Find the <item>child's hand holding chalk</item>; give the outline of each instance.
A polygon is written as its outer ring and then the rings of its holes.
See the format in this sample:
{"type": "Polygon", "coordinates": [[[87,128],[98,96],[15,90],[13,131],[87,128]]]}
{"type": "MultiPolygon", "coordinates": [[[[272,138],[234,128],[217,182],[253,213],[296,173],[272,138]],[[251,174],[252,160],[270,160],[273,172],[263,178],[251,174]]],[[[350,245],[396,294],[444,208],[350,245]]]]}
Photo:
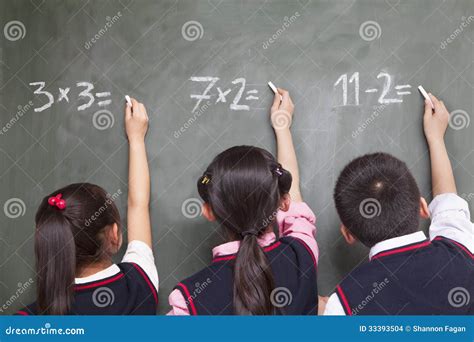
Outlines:
{"type": "Polygon", "coordinates": [[[425,135],[427,140],[429,144],[435,143],[443,141],[445,133],[447,129],[449,121],[449,113],[443,102],[439,100],[432,94],[427,94],[431,101],[425,100],[425,108],[423,122],[425,135]]]}
{"type": "Polygon", "coordinates": [[[434,105],[430,97],[424,88],[420,85],[419,84],[418,89],[425,99],[427,101],[428,101],[432,109],[434,109],[434,105]]]}
{"type": "Polygon", "coordinates": [[[288,91],[283,89],[277,88],[277,92],[274,97],[274,101],[271,110],[271,120],[273,128],[278,132],[279,131],[285,130],[290,128],[292,122],[292,118],[294,110],[294,105],[288,91]]]}
{"type": "MultiPolygon", "coordinates": [[[[268,85],[272,90],[274,93],[275,94],[279,94],[277,87],[270,81],[269,80],[268,85]]],[[[283,98],[280,94],[280,100],[283,100],[283,98]]]]}
{"type": "Polygon", "coordinates": [[[146,109],[144,105],[133,98],[128,97],[127,101],[127,105],[125,107],[125,126],[128,139],[130,143],[143,143],[148,127],[148,121],[149,121],[146,109]]]}

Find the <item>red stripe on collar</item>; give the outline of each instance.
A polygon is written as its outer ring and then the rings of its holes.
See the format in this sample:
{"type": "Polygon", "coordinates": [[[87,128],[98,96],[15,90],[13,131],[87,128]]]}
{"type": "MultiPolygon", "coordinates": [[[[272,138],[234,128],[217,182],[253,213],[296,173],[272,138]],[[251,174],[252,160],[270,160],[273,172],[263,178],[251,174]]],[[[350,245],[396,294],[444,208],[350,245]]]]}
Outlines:
{"type": "Polygon", "coordinates": [[[393,249],[380,252],[372,257],[371,260],[374,260],[383,257],[391,255],[405,252],[416,249],[422,248],[427,246],[431,244],[431,241],[427,240],[420,242],[410,245],[399,247],[393,249]]]}

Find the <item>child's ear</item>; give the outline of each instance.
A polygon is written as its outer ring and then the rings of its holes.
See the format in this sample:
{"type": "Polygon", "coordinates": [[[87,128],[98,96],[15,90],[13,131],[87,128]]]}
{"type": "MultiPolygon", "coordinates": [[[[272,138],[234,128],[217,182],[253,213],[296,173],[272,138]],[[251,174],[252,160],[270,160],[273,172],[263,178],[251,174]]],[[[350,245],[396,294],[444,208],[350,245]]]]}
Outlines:
{"type": "Polygon", "coordinates": [[[430,216],[428,205],[426,200],[422,197],[420,197],[420,217],[422,217],[424,219],[428,219],[430,216]]]}
{"type": "Polygon", "coordinates": [[[208,203],[203,203],[202,206],[202,214],[208,221],[213,222],[216,220],[214,213],[213,213],[212,209],[208,203]]]}
{"type": "Polygon", "coordinates": [[[280,201],[279,211],[280,210],[286,212],[288,211],[291,203],[291,198],[289,194],[284,194],[286,195],[283,195],[280,201]]]}
{"type": "Polygon", "coordinates": [[[112,252],[114,253],[118,252],[121,246],[122,242],[122,235],[117,223],[113,223],[109,228],[106,228],[105,234],[112,248],[112,252]]]}
{"type": "Polygon", "coordinates": [[[355,244],[353,243],[357,242],[357,238],[342,224],[341,223],[340,230],[340,231],[346,242],[350,245],[355,244]]]}

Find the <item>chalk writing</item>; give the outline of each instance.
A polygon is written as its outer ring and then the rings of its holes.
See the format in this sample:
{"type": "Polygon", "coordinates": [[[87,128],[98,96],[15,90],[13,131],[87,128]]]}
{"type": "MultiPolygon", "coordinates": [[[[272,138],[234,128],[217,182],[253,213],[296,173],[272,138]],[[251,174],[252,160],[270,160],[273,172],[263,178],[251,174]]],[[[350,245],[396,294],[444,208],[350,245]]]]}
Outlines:
{"type": "MultiPolygon", "coordinates": [[[[101,92],[93,93],[94,85],[89,82],[77,82],[76,86],[80,91],[77,98],[83,103],[77,107],[77,111],[82,111],[92,106],[96,99],[100,99],[96,104],[100,107],[108,106],[112,102],[110,98],[111,94],[110,92],[101,92]]],[[[41,112],[51,107],[55,102],[54,95],[49,91],[45,91],[46,83],[42,81],[28,83],[30,86],[37,87],[32,94],[39,95],[45,98],[45,103],[41,106],[33,109],[36,112],[41,112]]],[[[69,95],[71,88],[69,87],[64,88],[58,87],[58,95],[56,101],[58,103],[62,101],[69,103],[69,95]]]]}
{"type": "MultiPolygon", "coordinates": [[[[402,97],[411,94],[411,85],[407,84],[392,86],[392,77],[387,73],[381,72],[377,75],[377,79],[383,80],[383,82],[380,96],[378,98],[378,103],[383,104],[402,103],[403,101],[402,97]],[[392,95],[395,88],[397,97],[392,95]]],[[[349,79],[347,73],[341,75],[334,84],[335,89],[340,85],[342,92],[342,106],[351,105],[359,105],[360,103],[359,96],[360,98],[360,77],[359,72],[354,72],[349,79]],[[349,84],[354,83],[354,101],[349,101],[349,84]]],[[[375,93],[379,92],[380,88],[368,88],[363,91],[366,93],[375,93]]]]}

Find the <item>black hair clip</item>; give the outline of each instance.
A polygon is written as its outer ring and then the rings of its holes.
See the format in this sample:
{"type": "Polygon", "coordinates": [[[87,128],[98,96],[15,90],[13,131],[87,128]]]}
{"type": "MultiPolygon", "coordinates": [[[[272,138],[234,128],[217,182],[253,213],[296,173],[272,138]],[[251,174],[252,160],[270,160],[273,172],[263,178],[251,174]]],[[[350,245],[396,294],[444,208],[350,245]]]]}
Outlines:
{"type": "Polygon", "coordinates": [[[275,169],[275,173],[279,176],[282,176],[283,174],[283,173],[280,167],[278,167],[275,169]]]}
{"type": "Polygon", "coordinates": [[[248,235],[250,235],[257,236],[258,234],[258,232],[254,230],[250,230],[252,229],[245,231],[244,231],[239,234],[243,237],[244,237],[248,235]]]}

